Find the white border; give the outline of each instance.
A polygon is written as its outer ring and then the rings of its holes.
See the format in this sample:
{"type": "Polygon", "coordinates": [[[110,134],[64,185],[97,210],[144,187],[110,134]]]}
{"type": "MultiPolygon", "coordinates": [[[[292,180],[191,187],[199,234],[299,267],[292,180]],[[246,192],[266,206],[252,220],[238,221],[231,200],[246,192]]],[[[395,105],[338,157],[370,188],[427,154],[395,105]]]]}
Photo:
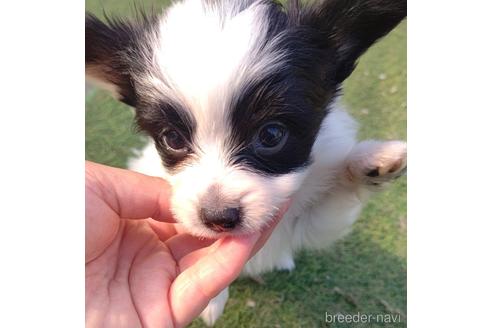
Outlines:
{"type": "Polygon", "coordinates": [[[0,188],[2,192],[0,200],[0,327],[84,327],[84,321],[84,1],[8,1],[2,3],[0,18],[1,50],[0,90],[1,98],[0,139],[2,155],[0,163],[0,188]]]}
{"type": "Polygon", "coordinates": [[[491,79],[492,69],[490,2],[484,1],[410,1],[408,16],[408,59],[408,141],[409,159],[408,166],[408,311],[407,315],[409,327],[483,327],[489,325],[490,297],[492,290],[491,250],[492,216],[489,206],[492,202],[490,166],[492,162],[491,154],[492,108],[489,98],[492,91],[491,79]]]}
{"type": "MultiPolygon", "coordinates": [[[[0,327],[18,326],[82,327],[84,323],[84,209],[83,178],[84,143],[84,75],[83,1],[53,1],[10,1],[2,4],[0,27],[2,37],[0,90],[2,95],[0,129],[0,143],[2,154],[0,176],[1,203],[0,254],[0,327]]],[[[490,103],[492,67],[490,4],[485,1],[410,1],[409,11],[408,114],[409,169],[408,252],[408,327],[475,327],[487,325],[492,290],[491,249],[492,216],[488,205],[492,202],[490,169],[492,142],[492,108],[490,103]]]]}

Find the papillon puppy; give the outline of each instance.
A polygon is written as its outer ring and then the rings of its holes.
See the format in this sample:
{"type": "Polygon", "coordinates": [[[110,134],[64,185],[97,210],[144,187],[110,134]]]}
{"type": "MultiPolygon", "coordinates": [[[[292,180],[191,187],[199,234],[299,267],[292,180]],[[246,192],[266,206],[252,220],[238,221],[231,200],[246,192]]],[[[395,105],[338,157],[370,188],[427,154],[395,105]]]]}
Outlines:
{"type": "MultiPolygon", "coordinates": [[[[402,174],[406,168],[406,143],[402,141],[356,141],[357,126],[338,101],[343,81],[351,74],[359,57],[375,42],[394,28],[406,15],[406,0],[323,0],[308,2],[293,0],[285,4],[272,0],[183,0],[174,3],[161,14],[140,14],[132,21],[110,18],[105,22],[89,14],[86,19],[86,73],[89,78],[111,92],[118,99],[135,108],[136,125],[150,137],[148,146],[128,165],[132,169],[146,174],[164,177],[173,186],[171,208],[176,220],[190,233],[199,237],[212,238],[256,232],[269,225],[281,207],[288,202],[290,207],[266,244],[245,266],[244,275],[255,276],[274,269],[293,270],[295,252],[304,248],[323,248],[345,235],[358,216],[364,203],[371,194],[402,174]]],[[[201,316],[211,326],[222,313],[228,297],[227,288],[211,301],[201,316]]]]}

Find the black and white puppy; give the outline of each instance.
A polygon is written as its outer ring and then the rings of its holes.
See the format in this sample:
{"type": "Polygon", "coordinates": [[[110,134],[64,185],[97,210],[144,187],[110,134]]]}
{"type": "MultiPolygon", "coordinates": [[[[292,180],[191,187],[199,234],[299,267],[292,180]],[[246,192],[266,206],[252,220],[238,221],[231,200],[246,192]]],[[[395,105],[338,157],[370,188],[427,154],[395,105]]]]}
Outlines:
{"type": "MultiPolygon", "coordinates": [[[[109,18],[107,24],[88,14],[86,21],[86,71],[88,76],[113,93],[117,98],[135,108],[137,126],[151,137],[151,143],[130,164],[130,168],[147,174],[165,177],[173,185],[172,210],[176,218],[192,235],[214,238],[227,234],[245,234],[260,230],[269,224],[280,207],[290,199],[291,206],[265,246],[245,267],[244,274],[253,276],[275,269],[294,269],[294,252],[302,248],[322,248],[344,235],[357,217],[366,198],[380,186],[402,174],[406,167],[406,143],[399,141],[356,141],[356,123],[342,108],[338,99],[342,82],[351,74],[358,58],[376,41],[395,27],[406,15],[406,0],[325,0],[304,4],[294,0],[284,6],[273,0],[185,0],[175,3],[162,14],[141,14],[132,22],[109,18]]],[[[227,288],[213,300],[201,315],[207,324],[213,324],[221,314],[228,297],[227,288]]]]}

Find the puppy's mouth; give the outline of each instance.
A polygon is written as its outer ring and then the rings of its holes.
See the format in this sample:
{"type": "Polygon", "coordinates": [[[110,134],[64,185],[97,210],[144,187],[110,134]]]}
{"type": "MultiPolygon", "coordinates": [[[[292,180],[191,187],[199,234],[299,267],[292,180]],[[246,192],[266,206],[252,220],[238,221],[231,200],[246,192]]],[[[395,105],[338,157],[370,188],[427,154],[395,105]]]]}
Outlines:
{"type": "Polygon", "coordinates": [[[207,226],[207,227],[215,232],[220,233],[229,232],[235,229],[237,225],[229,223],[221,224],[210,223],[205,225],[207,226]]]}
{"type": "Polygon", "coordinates": [[[211,230],[219,233],[228,232],[233,230],[237,227],[240,228],[242,224],[243,218],[243,212],[242,208],[238,207],[227,207],[222,209],[206,208],[202,208],[200,211],[200,218],[204,225],[211,230]]]}
{"type": "Polygon", "coordinates": [[[246,228],[248,226],[242,219],[238,220],[231,220],[231,216],[235,216],[231,214],[225,216],[221,216],[220,219],[215,222],[203,222],[208,229],[215,234],[217,238],[228,236],[246,235],[253,233],[258,231],[256,230],[263,230],[268,229],[271,225],[276,223],[281,220],[284,215],[288,210],[291,204],[292,200],[290,198],[281,204],[279,209],[275,210],[273,213],[273,218],[268,220],[268,223],[263,225],[259,229],[255,230],[246,228]]]}

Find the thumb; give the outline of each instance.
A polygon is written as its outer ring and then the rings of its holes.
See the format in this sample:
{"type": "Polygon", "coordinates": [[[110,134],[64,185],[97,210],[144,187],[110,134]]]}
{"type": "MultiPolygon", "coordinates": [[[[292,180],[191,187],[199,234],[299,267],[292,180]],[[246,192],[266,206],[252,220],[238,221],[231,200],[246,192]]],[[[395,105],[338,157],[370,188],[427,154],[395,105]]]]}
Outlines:
{"type": "Polygon", "coordinates": [[[112,243],[121,224],[121,219],[143,219],[151,217],[158,220],[169,222],[173,222],[172,216],[169,209],[169,200],[171,189],[169,185],[165,180],[121,169],[114,168],[86,161],[85,171],[86,189],[85,197],[86,205],[85,211],[86,263],[97,257],[112,243]]]}

